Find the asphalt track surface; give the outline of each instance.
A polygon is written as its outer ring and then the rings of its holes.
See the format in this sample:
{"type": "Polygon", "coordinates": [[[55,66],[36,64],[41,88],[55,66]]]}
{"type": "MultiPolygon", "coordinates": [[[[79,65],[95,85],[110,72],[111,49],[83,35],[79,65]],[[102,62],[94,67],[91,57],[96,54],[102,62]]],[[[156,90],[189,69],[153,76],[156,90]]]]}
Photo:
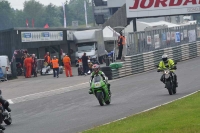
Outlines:
{"type": "Polygon", "coordinates": [[[46,97],[42,97],[37,99],[24,101],[11,105],[12,111],[13,124],[9,126],[6,126],[6,129],[5,133],[71,133],[78,132],[115,120],[128,116],[153,107],[176,99],[189,94],[196,91],[200,89],[200,81],[199,83],[200,75],[200,58],[199,58],[176,64],[178,69],[176,73],[178,77],[179,86],[177,89],[177,94],[170,96],[162,83],[159,81],[161,74],[154,71],[149,72],[120,79],[112,81],[111,84],[112,98],[111,105],[101,107],[98,102],[94,95],[88,95],[88,87],[84,85],[78,89],[72,90],[66,93],[58,94],[46,97]]]}

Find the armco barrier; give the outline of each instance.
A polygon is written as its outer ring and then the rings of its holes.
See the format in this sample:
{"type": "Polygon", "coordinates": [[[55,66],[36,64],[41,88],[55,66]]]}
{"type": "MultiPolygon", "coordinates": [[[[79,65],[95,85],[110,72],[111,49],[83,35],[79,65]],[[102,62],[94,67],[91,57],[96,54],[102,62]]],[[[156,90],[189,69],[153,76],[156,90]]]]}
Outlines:
{"type": "Polygon", "coordinates": [[[113,79],[115,79],[131,75],[149,71],[155,69],[155,66],[161,61],[161,57],[164,53],[177,62],[183,61],[194,58],[200,56],[200,42],[194,42],[196,43],[192,43],[184,44],[179,46],[167,48],[165,49],[161,49],[145,53],[129,56],[125,56],[125,60],[123,63],[123,67],[119,69],[112,69],[113,79]]]}

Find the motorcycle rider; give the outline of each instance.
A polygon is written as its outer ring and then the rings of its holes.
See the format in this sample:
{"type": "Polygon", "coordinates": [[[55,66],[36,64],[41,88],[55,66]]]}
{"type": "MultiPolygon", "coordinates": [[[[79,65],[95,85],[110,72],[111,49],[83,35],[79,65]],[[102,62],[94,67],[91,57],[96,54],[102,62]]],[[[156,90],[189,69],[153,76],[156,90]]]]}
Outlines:
{"type": "MultiPolygon", "coordinates": [[[[171,70],[173,78],[174,83],[177,83],[175,84],[176,86],[177,87],[178,87],[177,76],[174,72],[174,70],[176,70],[177,69],[175,64],[173,60],[172,59],[168,59],[168,55],[167,54],[163,54],[162,57],[162,61],[160,61],[157,72],[159,72],[164,69],[167,68],[171,70]]],[[[164,83],[165,84],[164,78],[164,74],[163,74],[160,79],[160,81],[164,83]]],[[[166,86],[165,87],[166,89],[166,86]]]]}
{"type": "MultiPolygon", "coordinates": [[[[2,105],[1,107],[0,105],[0,110],[2,113],[3,114],[5,109],[6,110],[9,112],[11,112],[11,109],[9,107],[9,102],[3,98],[1,94],[2,94],[1,89],[0,91],[0,102],[2,105]]],[[[5,127],[2,125],[1,125],[3,121],[2,114],[0,117],[0,129],[5,130],[5,127]]]]}
{"type": "MultiPolygon", "coordinates": [[[[107,85],[108,90],[109,94],[111,94],[110,89],[110,84],[104,80],[106,80],[106,78],[105,74],[101,71],[100,70],[100,66],[98,64],[94,64],[92,67],[93,71],[91,74],[91,76],[90,83],[91,83],[96,73],[97,76],[98,74],[102,77],[104,81],[107,85]]],[[[91,87],[89,90],[89,94],[93,94],[91,87]]]]}

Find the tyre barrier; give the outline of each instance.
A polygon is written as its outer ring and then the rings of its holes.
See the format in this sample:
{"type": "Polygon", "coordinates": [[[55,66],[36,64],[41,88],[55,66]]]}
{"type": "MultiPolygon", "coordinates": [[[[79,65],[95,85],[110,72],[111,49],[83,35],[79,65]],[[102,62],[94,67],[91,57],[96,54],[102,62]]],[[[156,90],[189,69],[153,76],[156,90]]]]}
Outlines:
{"type": "Polygon", "coordinates": [[[132,75],[140,73],[145,72],[152,70],[156,68],[155,66],[162,60],[161,57],[164,53],[168,55],[168,57],[172,59],[177,62],[179,62],[187,60],[198,57],[200,56],[200,42],[197,41],[197,42],[185,44],[178,46],[162,49],[157,50],[149,52],[139,54],[130,56],[125,56],[125,60],[123,63],[123,67],[118,69],[112,69],[112,79],[115,79],[132,75]]]}
{"type": "Polygon", "coordinates": [[[103,67],[101,67],[101,71],[105,72],[104,73],[108,78],[108,80],[112,80],[113,75],[112,77],[112,71],[111,67],[107,66],[103,67]]]}

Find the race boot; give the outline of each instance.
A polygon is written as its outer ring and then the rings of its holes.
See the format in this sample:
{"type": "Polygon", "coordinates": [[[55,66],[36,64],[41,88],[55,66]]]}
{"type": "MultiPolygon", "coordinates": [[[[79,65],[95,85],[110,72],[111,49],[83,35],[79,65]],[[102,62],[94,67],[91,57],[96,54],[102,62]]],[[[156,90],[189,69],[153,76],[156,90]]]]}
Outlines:
{"type": "Polygon", "coordinates": [[[175,84],[177,88],[178,86],[177,77],[176,79],[175,77],[175,84]]]}
{"type": "Polygon", "coordinates": [[[175,86],[178,87],[177,76],[178,75],[174,74],[173,79],[175,86]]]}
{"type": "Polygon", "coordinates": [[[165,83],[165,87],[166,89],[166,85],[165,80],[163,74],[160,79],[161,83],[162,81],[164,85],[165,83]]]}
{"type": "Polygon", "coordinates": [[[109,82],[108,85],[107,83],[109,95],[111,95],[110,86],[109,82]]]}
{"type": "Polygon", "coordinates": [[[92,89],[89,89],[89,94],[93,94],[92,89]]]}
{"type": "Polygon", "coordinates": [[[176,87],[178,87],[178,82],[176,82],[176,87]]]}

